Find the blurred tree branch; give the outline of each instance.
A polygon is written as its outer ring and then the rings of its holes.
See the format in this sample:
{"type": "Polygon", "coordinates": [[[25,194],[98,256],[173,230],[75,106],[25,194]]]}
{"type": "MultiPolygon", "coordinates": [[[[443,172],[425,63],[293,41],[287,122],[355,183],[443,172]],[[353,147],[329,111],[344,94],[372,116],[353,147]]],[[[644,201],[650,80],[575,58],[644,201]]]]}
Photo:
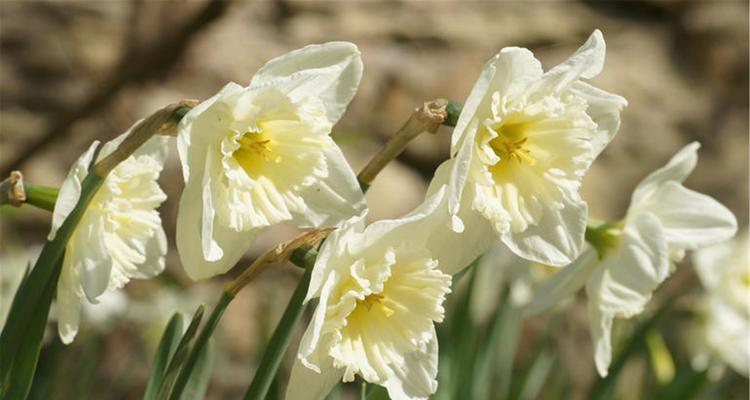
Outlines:
{"type": "Polygon", "coordinates": [[[142,83],[154,78],[176,64],[184,53],[193,37],[222,16],[231,4],[233,0],[211,0],[191,18],[182,25],[173,30],[173,34],[166,35],[140,50],[128,45],[119,62],[91,95],[71,110],[60,116],[50,123],[48,129],[36,138],[31,143],[2,165],[0,176],[8,175],[11,171],[19,168],[50,145],[68,136],[74,123],[93,114],[105,106],[124,88],[130,85],[142,83]]]}

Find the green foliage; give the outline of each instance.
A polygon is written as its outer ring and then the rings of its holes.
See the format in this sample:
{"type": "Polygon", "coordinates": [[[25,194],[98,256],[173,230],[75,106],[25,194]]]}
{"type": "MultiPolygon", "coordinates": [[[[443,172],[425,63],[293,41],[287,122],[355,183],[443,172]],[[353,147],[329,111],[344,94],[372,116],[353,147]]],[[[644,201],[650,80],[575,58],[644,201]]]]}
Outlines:
{"type": "Polygon", "coordinates": [[[54,239],[46,243],[34,267],[18,288],[9,312],[0,340],[0,397],[4,399],[25,399],[28,395],[35,372],[47,319],[59,277],[66,245],[91,200],[103,182],[103,178],[93,173],[89,173],[82,183],[81,195],[74,208],[58,230],[54,239]]]}
{"type": "Polygon", "coordinates": [[[181,337],[183,328],[183,318],[179,313],[175,313],[168,323],[157,348],[151,373],[146,388],[144,396],[144,400],[156,400],[165,378],[167,368],[172,358],[175,353],[181,337]]]}
{"type": "Polygon", "coordinates": [[[269,389],[275,377],[287,348],[290,342],[297,324],[301,318],[305,307],[303,303],[311,278],[312,268],[306,268],[283,314],[281,319],[272,335],[268,345],[264,352],[255,375],[244,397],[246,400],[261,399],[265,399],[269,389]]]}

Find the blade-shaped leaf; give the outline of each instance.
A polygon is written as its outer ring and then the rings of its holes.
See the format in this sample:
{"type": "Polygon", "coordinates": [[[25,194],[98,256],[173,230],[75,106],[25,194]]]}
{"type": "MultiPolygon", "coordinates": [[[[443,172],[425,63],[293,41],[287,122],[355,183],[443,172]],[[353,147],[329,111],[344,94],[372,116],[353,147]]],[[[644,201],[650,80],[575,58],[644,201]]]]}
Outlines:
{"type": "Polygon", "coordinates": [[[147,385],[144,396],[144,400],[156,400],[159,391],[161,387],[170,361],[175,353],[181,337],[184,323],[183,318],[180,313],[175,313],[169,321],[167,325],[157,348],[151,373],[147,385]]]}

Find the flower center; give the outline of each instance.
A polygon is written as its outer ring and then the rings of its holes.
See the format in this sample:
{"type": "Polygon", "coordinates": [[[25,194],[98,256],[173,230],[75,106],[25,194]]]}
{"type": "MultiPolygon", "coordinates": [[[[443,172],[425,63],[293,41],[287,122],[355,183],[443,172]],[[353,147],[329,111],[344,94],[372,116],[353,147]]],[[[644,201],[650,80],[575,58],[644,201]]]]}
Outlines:
{"type": "Polygon", "coordinates": [[[532,166],[536,164],[537,160],[531,156],[531,152],[526,146],[528,138],[525,133],[527,123],[504,123],[496,128],[498,136],[490,141],[489,145],[501,160],[499,163],[506,159],[509,162],[516,162],[532,166]]]}
{"type": "Polygon", "coordinates": [[[387,317],[391,317],[395,312],[393,309],[383,304],[382,300],[386,297],[380,294],[370,294],[363,299],[357,302],[357,308],[360,309],[363,305],[369,313],[375,306],[376,310],[380,310],[387,317]]]}
{"type": "Polygon", "coordinates": [[[238,143],[240,146],[232,155],[249,177],[256,178],[260,176],[265,165],[272,162],[279,163],[282,157],[273,151],[273,145],[271,140],[267,135],[262,132],[247,132],[238,139],[238,143]]]}

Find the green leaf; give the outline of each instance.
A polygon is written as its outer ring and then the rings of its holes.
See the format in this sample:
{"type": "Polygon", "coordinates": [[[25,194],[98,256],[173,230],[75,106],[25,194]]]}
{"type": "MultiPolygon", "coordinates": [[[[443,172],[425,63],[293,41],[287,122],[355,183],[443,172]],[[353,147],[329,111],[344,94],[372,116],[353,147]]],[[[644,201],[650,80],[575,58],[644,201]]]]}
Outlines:
{"type": "Polygon", "coordinates": [[[296,326],[302,316],[305,307],[303,303],[310,281],[312,268],[307,268],[303,274],[269,342],[268,346],[265,350],[255,375],[243,399],[249,400],[264,399],[278,370],[284,355],[293,335],[296,326]]]}
{"type": "Polygon", "coordinates": [[[175,313],[169,321],[167,325],[157,348],[151,373],[146,388],[144,396],[144,400],[156,400],[160,389],[164,380],[169,363],[175,353],[181,337],[184,322],[180,313],[175,313]]]}
{"type": "Polygon", "coordinates": [[[196,310],[189,325],[179,342],[170,361],[165,373],[162,384],[158,392],[157,398],[164,399],[171,392],[178,375],[190,350],[189,345],[196,333],[204,312],[204,306],[200,305],[196,310]]]}
{"type": "Polygon", "coordinates": [[[477,357],[476,373],[474,375],[475,398],[490,398],[493,383],[497,388],[495,398],[506,398],[510,393],[513,363],[517,348],[518,338],[522,325],[519,311],[513,306],[510,300],[510,287],[505,287],[489,333],[489,337],[484,347],[477,357]],[[499,378],[496,382],[492,377],[494,372],[499,372],[499,378]]]}
{"type": "Polygon", "coordinates": [[[539,398],[539,394],[549,375],[555,363],[555,357],[553,353],[540,349],[535,356],[521,378],[519,383],[509,398],[513,400],[530,400],[539,398]]]}
{"type": "Polygon", "coordinates": [[[170,395],[170,399],[175,400],[180,399],[183,391],[198,364],[198,361],[206,346],[218,323],[227,307],[233,298],[231,294],[223,292],[222,296],[210,316],[206,324],[202,329],[195,342],[191,348],[175,382],[170,395]]]}
{"type": "Polygon", "coordinates": [[[182,395],[180,400],[200,400],[204,399],[207,389],[209,385],[213,367],[214,351],[213,340],[209,340],[207,344],[203,347],[196,361],[182,395]]]}
{"type": "Polygon", "coordinates": [[[377,385],[369,385],[370,389],[368,391],[366,400],[388,400],[390,399],[387,391],[384,387],[377,385]]]}
{"type": "Polygon", "coordinates": [[[35,371],[47,318],[59,277],[66,245],[94,195],[103,182],[103,178],[93,173],[89,173],[82,183],[81,195],[76,205],[56,233],[55,239],[45,244],[34,267],[17,291],[9,311],[5,326],[0,337],[0,365],[0,399],[26,399],[35,371]]]}

